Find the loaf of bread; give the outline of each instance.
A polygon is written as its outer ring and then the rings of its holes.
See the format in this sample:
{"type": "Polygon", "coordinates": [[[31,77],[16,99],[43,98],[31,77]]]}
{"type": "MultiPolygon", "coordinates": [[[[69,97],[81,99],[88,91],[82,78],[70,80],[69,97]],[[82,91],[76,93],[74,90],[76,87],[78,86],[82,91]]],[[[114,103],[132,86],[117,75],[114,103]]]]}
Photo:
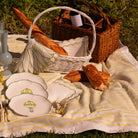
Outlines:
{"type": "Polygon", "coordinates": [[[108,83],[110,78],[110,74],[106,72],[100,71],[99,72],[101,76],[104,81],[104,82],[108,83]]]}
{"type": "Polygon", "coordinates": [[[94,89],[97,89],[103,91],[108,88],[108,86],[103,79],[96,67],[91,64],[87,65],[82,67],[84,72],[85,72],[86,75],[90,83],[94,89]]]}
{"type": "Polygon", "coordinates": [[[81,71],[75,70],[77,71],[73,71],[64,76],[63,78],[68,80],[72,82],[80,82],[78,81],[83,82],[88,82],[89,81],[85,73],[83,72],[85,71],[81,71]]]}
{"type": "MultiPolygon", "coordinates": [[[[44,31],[43,33],[35,23],[32,30],[32,32],[33,36],[42,44],[47,47],[51,49],[57,53],[61,55],[68,55],[68,54],[64,49],[54,42],[47,37],[44,33],[44,31]]],[[[25,27],[29,30],[30,27],[32,23],[21,11],[16,8],[13,7],[13,10],[15,14],[17,17],[25,27]]]]}
{"type": "MultiPolygon", "coordinates": [[[[68,80],[72,82],[89,82],[89,81],[84,71],[78,70],[74,71],[73,71],[65,75],[63,78],[68,80]]],[[[99,73],[105,83],[108,83],[110,78],[110,74],[106,72],[99,71],[99,73]]]]}

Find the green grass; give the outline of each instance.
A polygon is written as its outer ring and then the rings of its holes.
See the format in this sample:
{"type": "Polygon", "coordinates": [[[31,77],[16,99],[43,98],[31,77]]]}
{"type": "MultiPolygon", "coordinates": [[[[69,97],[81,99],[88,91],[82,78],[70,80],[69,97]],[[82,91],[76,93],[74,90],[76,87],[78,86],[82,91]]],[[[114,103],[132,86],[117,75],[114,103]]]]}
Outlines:
{"type": "MultiPolygon", "coordinates": [[[[120,30],[120,39],[124,45],[128,46],[131,52],[136,59],[138,59],[138,39],[137,41],[138,35],[138,8],[138,0],[81,0],[84,1],[88,1],[89,3],[93,3],[103,10],[105,13],[109,15],[117,18],[121,20],[122,22],[120,30]]],[[[11,7],[15,7],[22,11],[30,20],[33,20],[37,14],[50,7],[66,4],[68,0],[56,0],[58,1],[52,0],[44,0],[46,1],[40,0],[20,0],[20,3],[15,0],[11,0],[9,1],[5,0],[1,0],[0,5],[0,20],[3,20],[5,24],[4,27],[9,30],[9,33],[24,34],[28,34],[28,32],[18,20],[14,14],[11,7]]],[[[51,31],[51,24],[50,22],[53,17],[57,15],[56,13],[60,13],[56,11],[51,12],[51,13],[44,15],[38,20],[37,25],[45,32],[49,35],[51,31]]]]}
{"type": "MultiPolygon", "coordinates": [[[[138,6],[138,0],[113,0],[113,2],[110,1],[112,0],[84,0],[82,1],[87,1],[95,4],[102,9],[105,13],[109,15],[117,18],[121,20],[122,22],[120,30],[120,40],[121,40],[123,44],[128,46],[130,51],[137,60],[138,60],[138,20],[138,6]]],[[[54,6],[62,5],[68,3],[64,0],[56,0],[58,1],[52,0],[44,0],[46,1],[40,0],[19,0],[19,2],[16,1],[18,0],[1,0],[0,5],[0,20],[3,20],[5,24],[4,23],[4,28],[10,31],[9,32],[9,33],[16,34],[28,34],[28,32],[19,21],[18,21],[13,12],[12,9],[13,6],[17,8],[23,12],[30,20],[33,20],[37,14],[41,12],[47,8],[54,6]]],[[[86,138],[84,137],[91,138],[121,138],[138,138],[138,133],[134,132],[118,133],[114,134],[110,134],[96,130],[92,130],[90,131],[85,132],[78,134],[70,134],[72,135],[62,134],[62,135],[51,133],[35,133],[24,136],[23,138],[57,138],[86,138]]],[[[42,30],[48,34],[52,33],[51,32],[51,26],[50,22],[53,17],[57,15],[58,12],[53,12],[49,14],[47,14],[38,20],[37,24],[42,30]]]]}
{"type": "Polygon", "coordinates": [[[130,132],[120,133],[111,134],[95,130],[90,130],[92,131],[88,131],[78,134],[68,134],[70,135],[66,134],[62,134],[46,133],[37,133],[29,134],[25,136],[21,137],[24,138],[138,138],[138,133],[134,132],[130,132]]]}

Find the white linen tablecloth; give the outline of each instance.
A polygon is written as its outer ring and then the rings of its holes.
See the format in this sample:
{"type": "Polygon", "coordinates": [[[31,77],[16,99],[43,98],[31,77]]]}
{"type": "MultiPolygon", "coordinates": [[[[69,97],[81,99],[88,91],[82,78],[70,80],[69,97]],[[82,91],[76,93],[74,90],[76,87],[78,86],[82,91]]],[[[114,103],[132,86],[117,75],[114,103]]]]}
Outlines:
{"type": "MultiPolygon", "coordinates": [[[[135,59],[131,54],[126,46],[123,46],[120,41],[120,48],[115,51],[114,53],[109,56],[106,62],[100,65],[102,70],[107,72],[111,74],[110,84],[109,85],[109,89],[104,92],[98,91],[93,89],[89,83],[85,83],[77,82],[73,83],[75,87],[83,90],[83,93],[75,98],[69,101],[66,108],[64,115],[62,116],[56,113],[51,113],[39,116],[29,117],[24,117],[16,115],[12,111],[8,110],[8,116],[9,122],[0,122],[0,136],[6,137],[13,136],[19,137],[30,133],[37,132],[53,132],[61,134],[74,134],[89,130],[93,130],[94,129],[110,133],[127,132],[127,131],[138,132],[138,63],[135,59]]],[[[9,51],[17,53],[21,53],[26,45],[26,36],[22,35],[10,35],[8,39],[9,51]]],[[[62,74],[56,73],[41,73],[38,75],[45,79],[48,86],[58,79],[62,79],[62,74]]],[[[1,92],[4,86],[0,83],[1,92]]],[[[60,94],[60,91],[56,92],[60,94]]],[[[2,95],[0,101],[3,97],[2,95]]]]}

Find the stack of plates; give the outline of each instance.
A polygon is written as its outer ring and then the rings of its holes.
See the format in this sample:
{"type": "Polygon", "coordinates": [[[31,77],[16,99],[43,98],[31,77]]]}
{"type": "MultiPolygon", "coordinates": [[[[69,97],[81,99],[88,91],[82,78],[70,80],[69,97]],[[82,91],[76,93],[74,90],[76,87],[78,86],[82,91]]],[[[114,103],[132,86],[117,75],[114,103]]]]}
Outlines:
{"type": "Polygon", "coordinates": [[[47,86],[45,82],[42,78],[37,75],[36,75],[29,73],[24,72],[22,73],[16,73],[10,76],[8,80],[6,82],[7,89],[5,93],[6,96],[9,100],[9,105],[10,109],[14,111],[16,113],[21,115],[28,116],[40,115],[49,113],[50,110],[52,105],[50,101],[48,100],[47,86]]]}

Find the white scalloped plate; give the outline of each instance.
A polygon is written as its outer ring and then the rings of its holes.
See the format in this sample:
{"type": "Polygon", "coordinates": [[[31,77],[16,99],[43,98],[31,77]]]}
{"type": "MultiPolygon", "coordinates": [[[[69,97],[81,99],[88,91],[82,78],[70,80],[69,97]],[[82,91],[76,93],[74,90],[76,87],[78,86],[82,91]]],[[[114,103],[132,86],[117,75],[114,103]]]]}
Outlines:
{"type": "Polygon", "coordinates": [[[5,93],[6,97],[9,99],[10,99],[15,96],[22,94],[31,94],[38,95],[42,96],[46,98],[48,97],[48,94],[46,90],[38,83],[27,80],[19,80],[21,81],[17,81],[10,84],[7,89],[5,93]]]}
{"type": "Polygon", "coordinates": [[[41,96],[36,95],[24,94],[22,95],[16,96],[11,99],[9,103],[9,106],[12,111],[20,115],[27,116],[33,116],[46,114],[50,112],[52,104],[45,98],[41,96]]]}
{"type": "Polygon", "coordinates": [[[39,83],[46,89],[47,89],[47,86],[45,80],[39,76],[31,73],[25,72],[21,72],[23,73],[16,73],[10,76],[6,81],[6,86],[8,86],[12,83],[20,80],[28,80],[39,83]]]}
{"type": "Polygon", "coordinates": [[[78,88],[69,81],[62,79],[57,79],[57,80],[50,84],[47,89],[48,94],[48,98],[51,102],[55,102],[54,101],[61,103],[60,102],[65,99],[68,101],[76,97],[82,93],[82,89],[80,89],[78,88]]]}

